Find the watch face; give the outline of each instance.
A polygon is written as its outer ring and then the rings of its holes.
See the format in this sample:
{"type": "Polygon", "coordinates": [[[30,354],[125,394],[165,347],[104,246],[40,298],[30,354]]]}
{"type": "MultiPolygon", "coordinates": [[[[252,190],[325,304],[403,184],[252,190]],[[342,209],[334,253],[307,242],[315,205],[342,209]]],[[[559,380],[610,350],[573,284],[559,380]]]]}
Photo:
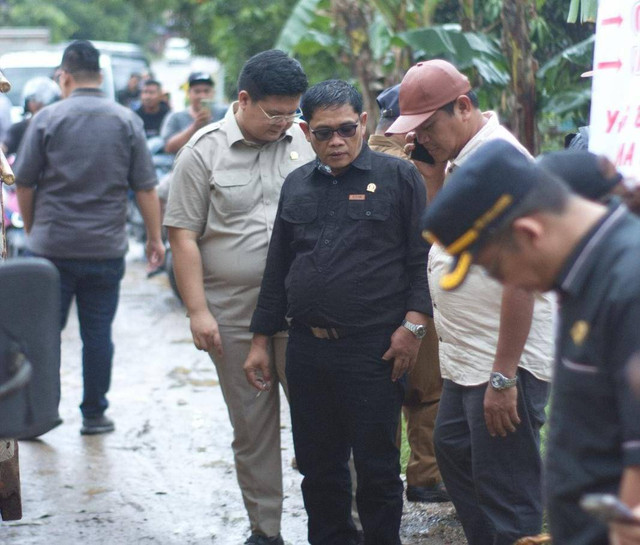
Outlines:
{"type": "Polygon", "coordinates": [[[491,378],[491,386],[497,389],[501,388],[503,386],[503,382],[502,378],[498,375],[493,375],[491,378]]]}

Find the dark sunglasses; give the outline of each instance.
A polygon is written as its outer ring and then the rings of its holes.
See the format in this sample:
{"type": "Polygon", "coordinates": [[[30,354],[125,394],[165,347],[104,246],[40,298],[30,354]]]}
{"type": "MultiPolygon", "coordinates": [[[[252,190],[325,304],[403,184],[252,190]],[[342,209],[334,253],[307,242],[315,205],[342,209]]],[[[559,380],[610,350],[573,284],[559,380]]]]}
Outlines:
{"type": "Polygon", "coordinates": [[[351,124],[346,124],[342,125],[336,129],[325,128],[317,129],[310,129],[311,132],[318,141],[327,141],[332,138],[334,133],[336,133],[341,137],[346,138],[353,137],[356,133],[357,128],[360,123],[353,123],[351,124]]]}

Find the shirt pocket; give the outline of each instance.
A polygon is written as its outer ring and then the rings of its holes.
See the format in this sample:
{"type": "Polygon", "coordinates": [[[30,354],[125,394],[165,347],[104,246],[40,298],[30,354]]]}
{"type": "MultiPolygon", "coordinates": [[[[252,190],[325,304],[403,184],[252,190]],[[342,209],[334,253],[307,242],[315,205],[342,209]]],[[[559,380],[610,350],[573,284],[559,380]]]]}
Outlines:
{"type": "Polygon", "coordinates": [[[348,202],[347,215],[352,222],[356,241],[362,249],[370,249],[379,245],[383,240],[386,245],[392,235],[389,229],[389,219],[391,215],[391,203],[389,199],[380,197],[376,198],[368,197],[365,201],[354,200],[348,202]]]}
{"type": "Polygon", "coordinates": [[[219,209],[224,212],[247,212],[253,208],[254,204],[252,197],[252,192],[251,175],[250,170],[240,170],[236,169],[232,171],[223,170],[212,172],[212,181],[219,205],[219,209]]]}
{"type": "Polygon", "coordinates": [[[305,238],[310,236],[310,226],[316,221],[318,214],[318,203],[314,201],[299,200],[295,200],[284,204],[281,213],[281,218],[288,223],[292,225],[293,237],[294,243],[301,243],[305,238]]]}

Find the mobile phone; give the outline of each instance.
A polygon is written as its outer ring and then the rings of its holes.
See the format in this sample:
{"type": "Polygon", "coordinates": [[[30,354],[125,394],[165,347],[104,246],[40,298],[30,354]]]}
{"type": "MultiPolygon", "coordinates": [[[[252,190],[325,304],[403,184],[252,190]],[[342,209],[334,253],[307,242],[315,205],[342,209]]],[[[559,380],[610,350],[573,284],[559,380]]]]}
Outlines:
{"type": "Polygon", "coordinates": [[[416,141],[413,142],[415,146],[410,155],[411,159],[424,162],[430,164],[435,164],[435,160],[429,152],[423,145],[416,141]]]}
{"type": "Polygon", "coordinates": [[[200,102],[202,108],[205,108],[209,110],[212,110],[214,102],[212,99],[206,99],[202,98],[200,102]]]}
{"type": "Polygon", "coordinates": [[[585,511],[606,524],[612,522],[640,525],[640,518],[635,515],[627,505],[622,502],[613,494],[584,494],[580,500],[580,507],[585,511]]]}

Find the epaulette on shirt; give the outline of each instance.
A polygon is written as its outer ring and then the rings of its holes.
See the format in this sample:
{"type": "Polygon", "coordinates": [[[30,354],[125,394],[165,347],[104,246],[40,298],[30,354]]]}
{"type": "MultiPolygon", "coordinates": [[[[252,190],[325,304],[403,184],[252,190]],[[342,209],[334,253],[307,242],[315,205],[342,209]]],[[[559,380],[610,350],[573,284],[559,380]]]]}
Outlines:
{"type": "Polygon", "coordinates": [[[196,132],[190,139],[186,145],[192,147],[200,139],[204,136],[210,133],[218,130],[221,126],[222,120],[214,122],[203,127],[196,132]]]}

